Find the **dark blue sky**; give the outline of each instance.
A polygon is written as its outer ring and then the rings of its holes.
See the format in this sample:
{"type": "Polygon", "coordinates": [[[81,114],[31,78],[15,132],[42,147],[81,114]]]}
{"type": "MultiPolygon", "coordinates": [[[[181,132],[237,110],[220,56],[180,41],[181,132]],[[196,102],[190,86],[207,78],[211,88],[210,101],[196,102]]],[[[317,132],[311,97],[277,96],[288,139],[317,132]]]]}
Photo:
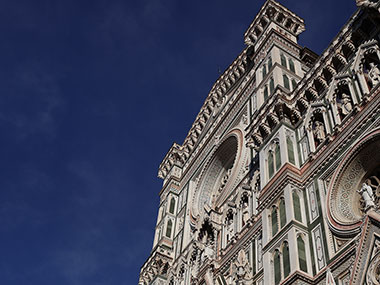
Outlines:
{"type": "MultiPolygon", "coordinates": [[[[129,1],[125,0],[45,0],[2,0],[0,4],[0,160],[0,285],[74,285],[79,284],[106,285],[137,284],[139,270],[151,249],[161,181],[157,177],[158,165],[173,142],[182,143],[193,121],[218,74],[219,69],[224,70],[236,57],[243,48],[243,35],[264,1],[250,0],[198,0],[194,1],[156,0],[129,1]]],[[[283,0],[282,3],[306,20],[307,30],[300,38],[300,43],[320,53],[356,9],[354,0],[283,0]]]]}

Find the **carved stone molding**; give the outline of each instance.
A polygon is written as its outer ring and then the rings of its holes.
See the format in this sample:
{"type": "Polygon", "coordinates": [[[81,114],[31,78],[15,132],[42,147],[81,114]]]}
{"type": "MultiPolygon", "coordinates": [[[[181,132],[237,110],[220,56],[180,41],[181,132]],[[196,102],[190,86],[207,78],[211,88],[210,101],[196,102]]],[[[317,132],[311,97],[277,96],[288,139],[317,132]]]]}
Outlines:
{"type": "Polygon", "coordinates": [[[357,233],[360,229],[360,225],[362,220],[363,214],[361,207],[361,196],[356,192],[361,188],[363,183],[379,165],[380,157],[380,152],[378,151],[380,147],[380,128],[379,127],[363,138],[352,148],[341,162],[335,172],[329,187],[327,204],[329,223],[332,231],[339,235],[351,235],[357,233]]]}

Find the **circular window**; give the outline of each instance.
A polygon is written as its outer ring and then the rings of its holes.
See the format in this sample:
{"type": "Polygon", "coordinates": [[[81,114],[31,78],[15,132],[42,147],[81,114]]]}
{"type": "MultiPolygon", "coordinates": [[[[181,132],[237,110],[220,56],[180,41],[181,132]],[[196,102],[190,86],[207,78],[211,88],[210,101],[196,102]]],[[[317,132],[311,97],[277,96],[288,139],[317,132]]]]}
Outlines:
{"type": "Polygon", "coordinates": [[[204,207],[215,208],[219,203],[222,196],[223,198],[231,188],[237,177],[239,167],[236,167],[241,160],[242,147],[239,145],[243,142],[243,137],[241,131],[235,131],[223,141],[210,156],[211,157],[205,166],[200,178],[194,195],[193,204],[193,213],[194,217],[203,212],[204,207]]]}
{"type": "Polygon", "coordinates": [[[353,230],[359,226],[362,218],[368,208],[370,200],[375,204],[379,202],[376,194],[380,194],[378,188],[379,184],[380,154],[380,130],[377,130],[360,141],[346,156],[339,166],[333,178],[329,188],[328,202],[329,220],[334,229],[341,231],[353,230]],[[374,194],[369,198],[367,191],[374,194]]]}

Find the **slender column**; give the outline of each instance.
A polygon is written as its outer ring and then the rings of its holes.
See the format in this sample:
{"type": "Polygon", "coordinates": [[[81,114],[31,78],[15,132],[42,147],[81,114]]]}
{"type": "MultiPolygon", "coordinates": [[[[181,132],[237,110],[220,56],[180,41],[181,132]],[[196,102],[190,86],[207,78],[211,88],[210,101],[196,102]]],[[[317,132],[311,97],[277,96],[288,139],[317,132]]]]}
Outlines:
{"type": "Polygon", "coordinates": [[[330,120],[328,119],[327,112],[328,111],[324,110],[323,109],[322,114],[325,125],[326,131],[329,135],[332,131],[332,128],[330,120]]]}
{"type": "Polygon", "coordinates": [[[355,95],[355,93],[353,83],[351,80],[348,84],[351,95],[351,97],[353,104],[354,105],[358,103],[358,101],[355,95]]]}
{"type": "Polygon", "coordinates": [[[266,209],[262,212],[262,228],[263,226],[262,235],[262,241],[263,247],[267,244],[270,238],[269,233],[269,223],[268,219],[269,211],[270,210],[266,209]]]}
{"type": "Polygon", "coordinates": [[[284,191],[284,195],[286,208],[286,212],[287,222],[293,220],[294,220],[293,205],[292,194],[292,190],[290,186],[291,185],[287,185],[284,191]]]}
{"type": "Polygon", "coordinates": [[[294,270],[299,270],[298,258],[297,245],[295,229],[293,228],[288,232],[289,244],[289,248],[290,266],[291,272],[296,271],[294,270]]]}
{"type": "Polygon", "coordinates": [[[316,151],[315,150],[314,135],[313,137],[312,131],[310,126],[306,128],[307,132],[307,135],[309,143],[311,153],[312,152],[316,151]]]}

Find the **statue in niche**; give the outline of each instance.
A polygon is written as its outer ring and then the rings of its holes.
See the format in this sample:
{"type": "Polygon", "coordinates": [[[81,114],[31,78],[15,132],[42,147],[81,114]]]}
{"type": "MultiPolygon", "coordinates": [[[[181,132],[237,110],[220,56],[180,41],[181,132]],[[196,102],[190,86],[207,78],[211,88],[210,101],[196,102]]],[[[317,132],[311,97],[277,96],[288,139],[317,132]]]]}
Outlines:
{"type": "Polygon", "coordinates": [[[373,191],[371,187],[365,182],[364,181],[361,188],[356,191],[362,196],[365,204],[364,210],[366,211],[371,208],[375,207],[375,199],[373,191]]]}
{"type": "Polygon", "coordinates": [[[319,143],[323,141],[326,137],[324,126],[323,122],[317,121],[315,123],[315,128],[313,132],[315,136],[316,139],[319,143]]]}
{"type": "Polygon", "coordinates": [[[250,217],[249,212],[247,208],[245,208],[243,212],[243,219],[242,217],[243,221],[243,226],[247,223],[250,217]]]}
{"type": "Polygon", "coordinates": [[[375,175],[373,176],[372,176],[366,180],[366,184],[370,186],[373,190],[374,191],[375,199],[376,199],[380,198],[380,179],[375,175]]]}
{"type": "Polygon", "coordinates": [[[230,168],[230,170],[229,168],[223,177],[221,181],[221,183],[219,189],[219,193],[223,190],[227,183],[232,171],[232,168],[230,168]]]}
{"type": "Polygon", "coordinates": [[[248,198],[249,197],[245,196],[242,202],[242,208],[243,212],[242,217],[242,222],[243,226],[247,223],[250,217],[248,207],[248,198]]]}
{"type": "MultiPolygon", "coordinates": [[[[226,226],[227,234],[227,242],[229,242],[234,234],[234,227],[233,218],[231,217],[227,217],[227,228],[226,226]]],[[[232,216],[232,213],[231,214],[232,216]]]]}
{"type": "Polygon", "coordinates": [[[341,99],[340,103],[338,103],[338,107],[339,107],[343,116],[345,116],[351,112],[352,110],[352,104],[351,99],[349,95],[345,93],[343,93],[341,99]]]}
{"type": "Polygon", "coordinates": [[[370,67],[368,74],[369,78],[371,81],[373,87],[375,87],[380,81],[380,70],[378,66],[373,62],[369,63],[370,67]]]}

